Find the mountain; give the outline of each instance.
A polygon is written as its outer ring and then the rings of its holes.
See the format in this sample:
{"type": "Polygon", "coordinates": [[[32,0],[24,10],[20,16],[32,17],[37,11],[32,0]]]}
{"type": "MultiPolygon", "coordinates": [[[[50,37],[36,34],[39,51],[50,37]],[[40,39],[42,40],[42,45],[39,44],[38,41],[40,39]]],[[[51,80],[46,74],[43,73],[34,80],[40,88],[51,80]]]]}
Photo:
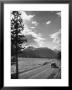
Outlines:
{"type": "Polygon", "coordinates": [[[56,53],[52,50],[48,48],[44,47],[46,48],[38,48],[37,51],[40,57],[45,57],[52,58],[56,57],[56,53]]]}
{"type": "Polygon", "coordinates": [[[53,51],[57,52],[55,53],[61,52],[61,50],[54,49],[53,51]]]}
{"type": "Polygon", "coordinates": [[[18,55],[22,57],[35,58],[55,58],[57,55],[58,54],[54,51],[50,49],[45,47],[41,48],[37,48],[30,46],[26,48],[25,47],[24,52],[23,50],[21,54],[18,55]]]}

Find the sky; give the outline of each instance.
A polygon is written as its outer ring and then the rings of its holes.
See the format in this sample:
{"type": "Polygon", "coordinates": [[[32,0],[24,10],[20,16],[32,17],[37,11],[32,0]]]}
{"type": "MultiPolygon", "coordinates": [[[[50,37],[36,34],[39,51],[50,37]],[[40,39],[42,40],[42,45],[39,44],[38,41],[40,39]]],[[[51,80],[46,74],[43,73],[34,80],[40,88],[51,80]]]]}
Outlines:
{"type": "Polygon", "coordinates": [[[21,12],[21,16],[23,20],[24,25],[24,29],[22,33],[23,34],[25,35],[27,39],[27,43],[25,43],[22,45],[26,47],[30,46],[33,46],[37,48],[40,47],[47,47],[51,49],[55,49],[60,50],[61,48],[61,12],[59,11],[19,11],[21,12]]]}

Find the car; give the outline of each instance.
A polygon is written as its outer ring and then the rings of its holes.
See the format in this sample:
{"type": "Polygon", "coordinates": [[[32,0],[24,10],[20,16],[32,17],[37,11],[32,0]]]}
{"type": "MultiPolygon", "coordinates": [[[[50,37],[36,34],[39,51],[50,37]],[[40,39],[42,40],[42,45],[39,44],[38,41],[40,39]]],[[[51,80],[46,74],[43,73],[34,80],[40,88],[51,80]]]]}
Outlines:
{"type": "Polygon", "coordinates": [[[51,63],[51,68],[60,68],[55,64],[57,63],[51,63]]]}

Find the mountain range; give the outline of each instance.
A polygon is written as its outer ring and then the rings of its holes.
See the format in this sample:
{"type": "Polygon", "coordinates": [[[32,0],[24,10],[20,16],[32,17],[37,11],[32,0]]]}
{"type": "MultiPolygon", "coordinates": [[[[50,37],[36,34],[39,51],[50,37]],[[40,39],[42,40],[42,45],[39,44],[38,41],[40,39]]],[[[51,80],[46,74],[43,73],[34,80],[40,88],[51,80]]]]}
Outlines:
{"type": "Polygon", "coordinates": [[[56,58],[57,57],[57,53],[58,53],[55,49],[55,51],[50,49],[46,47],[38,48],[32,47],[34,46],[30,46],[26,48],[19,54],[19,57],[23,57],[32,58],[56,58]]]}

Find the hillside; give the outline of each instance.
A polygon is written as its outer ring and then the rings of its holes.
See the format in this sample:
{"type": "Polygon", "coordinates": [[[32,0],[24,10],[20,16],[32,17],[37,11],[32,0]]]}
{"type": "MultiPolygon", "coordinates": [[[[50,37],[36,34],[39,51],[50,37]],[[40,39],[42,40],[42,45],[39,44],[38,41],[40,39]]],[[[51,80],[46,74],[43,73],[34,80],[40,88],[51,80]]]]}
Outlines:
{"type": "Polygon", "coordinates": [[[45,47],[43,48],[35,48],[31,46],[32,47],[28,47],[23,50],[19,55],[19,57],[23,57],[32,58],[56,58],[57,57],[57,53],[54,51],[50,49],[45,47]]]}

